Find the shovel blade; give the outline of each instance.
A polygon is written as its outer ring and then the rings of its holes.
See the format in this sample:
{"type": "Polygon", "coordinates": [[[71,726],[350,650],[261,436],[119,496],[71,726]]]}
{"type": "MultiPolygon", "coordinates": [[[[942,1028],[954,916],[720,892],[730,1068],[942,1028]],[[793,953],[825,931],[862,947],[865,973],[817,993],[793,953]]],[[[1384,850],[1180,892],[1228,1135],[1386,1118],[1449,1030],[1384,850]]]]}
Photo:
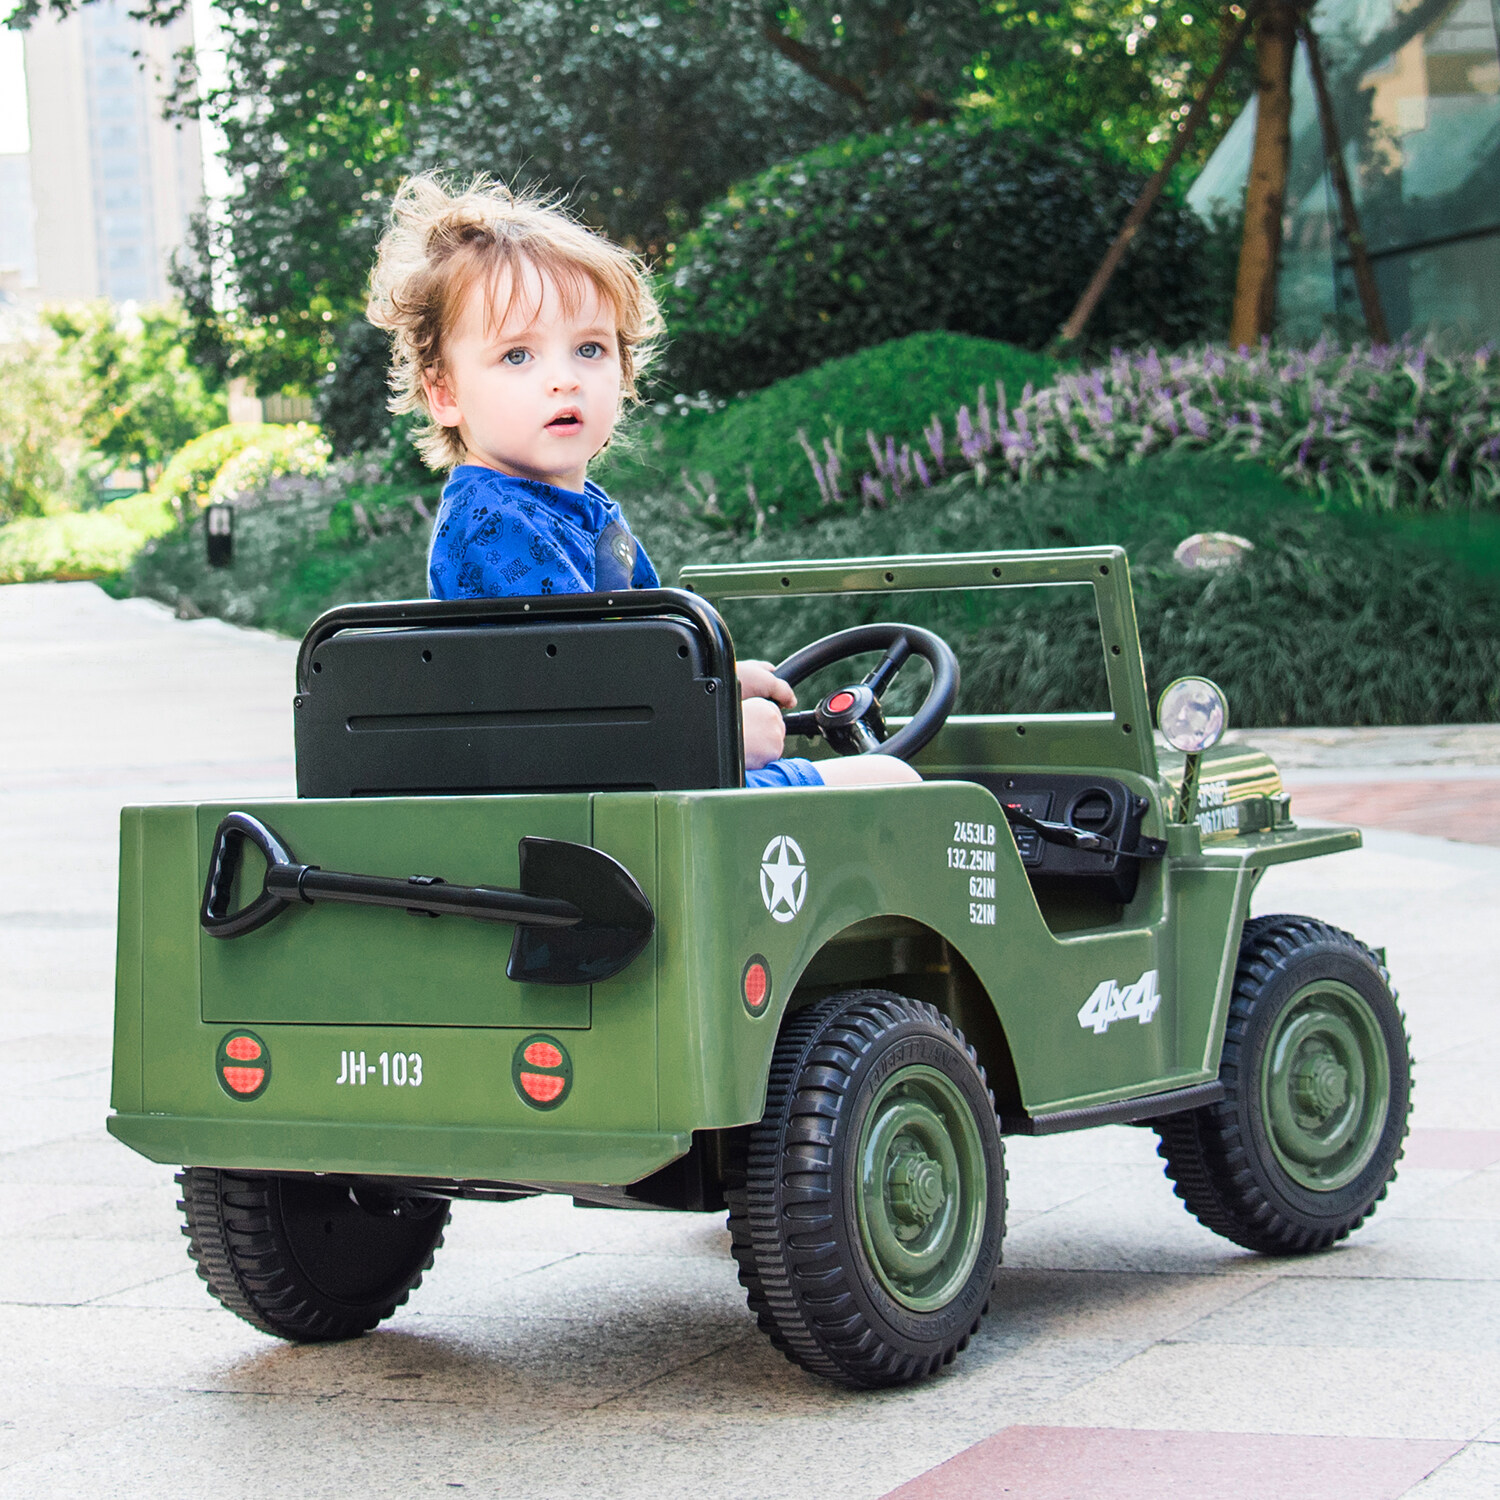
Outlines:
{"type": "Polygon", "coordinates": [[[527,894],[571,902],[583,915],[582,922],[567,928],[516,926],[506,973],[512,981],[554,985],[594,984],[611,978],[629,965],[648,945],[655,929],[652,904],[628,870],[612,857],[584,844],[528,836],[520,839],[520,889],[527,894]]]}

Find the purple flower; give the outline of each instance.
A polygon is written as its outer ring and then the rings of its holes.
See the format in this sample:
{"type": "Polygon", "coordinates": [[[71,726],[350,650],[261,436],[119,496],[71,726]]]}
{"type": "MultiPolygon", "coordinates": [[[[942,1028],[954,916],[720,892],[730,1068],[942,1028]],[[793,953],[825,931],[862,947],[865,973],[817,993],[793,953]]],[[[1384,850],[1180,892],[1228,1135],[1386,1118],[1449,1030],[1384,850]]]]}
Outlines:
{"type": "Polygon", "coordinates": [[[924,428],[923,434],[935,462],[940,473],[946,473],[944,458],[944,432],[940,421],[935,414],[930,428],[924,428]]]}
{"type": "Polygon", "coordinates": [[[797,440],[802,447],[812,468],[820,492],[821,502],[825,506],[833,503],[835,497],[831,490],[826,472],[811,445],[804,430],[799,428],[797,432],[797,440]]]}

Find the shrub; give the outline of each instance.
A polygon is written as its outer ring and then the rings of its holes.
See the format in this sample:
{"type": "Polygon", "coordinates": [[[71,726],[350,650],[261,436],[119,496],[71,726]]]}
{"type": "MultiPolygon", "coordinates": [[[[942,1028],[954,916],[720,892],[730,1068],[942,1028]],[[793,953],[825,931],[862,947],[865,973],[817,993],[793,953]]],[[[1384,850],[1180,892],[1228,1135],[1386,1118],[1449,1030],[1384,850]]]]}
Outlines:
{"type": "Polygon", "coordinates": [[[1081,468],[1106,469],[1169,450],[1199,449],[1264,464],[1293,484],[1380,509],[1446,509],[1500,502],[1500,362],[1490,350],[1448,357],[1416,344],[1343,350],[1322,341],[1309,351],[1232,352],[1211,347],[1164,359],[1153,350],[1133,356],[1117,352],[1106,366],[1066,376],[1009,409],[1005,390],[995,392],[994,413],[983,389],[947,423],[935,422],[917,443],[872,442],[873,472],[853,475],[846,490],[840,474],[813,460],[814,475],[828,497],[880,505],[912,488],[928,488],[946,474],[967,469],[1024,483],[1081,468]]]}
{"type": "Polygon", "coordinates": [[[916,334],[828,362],[734,401],[722,409],[684,419],[670,414],[598,471],[599,481],[614,492],[679,484],[683,471],[704,498],[714,495],[714,509],[732,523],[758,513],[786,522],[812,515],[824,501],[806,455],[810,448],[825,473],[831,456],[836,471],[855,475],[870,467],[872,434],[898,434],[915,442],[937,413],[950,413],[963,401],[972,401],[976,386],[1001,384],[1018,396],[1030,385],[1051,383],[1059,369],[1054,360],[1001,343],[958,334],[929,332],[916,334]]]}
{"type": "MultiPolygon", "coordinates": [[[[1385,514],[1312,504],[1262,467],[1188,451],[1105,472],[1086,470],[1036,484],[950,482],[913,503],[854,513],[825,513],[806,527],[750,538],[710,525],[662,492],[631,501],[627,514],[667,582],[682,564],[1119,543],[1128,547],[1147,672],[1155,688],[1185,672],[1207,673],[1225,686],[1236,724],[1277,725],[1470,722],[1500,719],[1500,518],[1385,514]],[[1232,573],[1183,573],[1171,559],[1175,544],[1196,531],[1223,528],[1249,537],[1256,550],[1232,573]]],[[[180,609],[299,634],[323,608],[350,599],[415,597],[425,593],[425,555],[433,497],[382,484],[378,466],[337,463],[322,478],[284,477],[237,523],[235,561],[229,569],[208,569],[199,527],[175,529],[143,551],[129,574],[130,586],[180,609]]],[[[1039,712],[1074,707],[1099,692],[1103,678],[1097,629],[1080,633],[1058,590],[999,592],[983,611],[928,597],[780,599],[731,605],[727,614],[741,652],[777,659],[820,635],[894,611],[949,637],[963,664],[962,710],[1039,712]]]]}
{"type": "Polygon", "coordinates": [[[326,470],[331,448],[316,425],[300,422],[293,425],[262,425],[253,439],[225,462],[210,484],[205,503],[218,503],[232,500],[254,504],[262,497],[270,481],[284,475],[320,475],[326,470]]]}
{"type": "Polygon", "coordinates": [[[153,491],[130,494],[97,510],[63,512],[44,517],[22,518],[0,528],[0,583],[79,580],[111,576],[122,572],[148,541],[169,531],[177,524],[176,510],[153,491]]]}
{"type": "Polygon", "coordinates": [[[88,445],[83,434],[84,389],[74,361],[52,340],[39,339],[0,344],[0,522],[21,516],[38,516],[82,502],[88,493],[85,472],[88,445]]]}
{"type": "Polygon", "coordinates": [[[168,503],[180,514],[188,514],[207,503],[208,493],[216,476],[226,463],[248,445],[260,439],[265,430],[259,423],[236,423],[213,428],[187,443],[170,461],[152,487],[153,492],[168,503]]]}
{"type": "Polygon", "coordinates": [[[378,460],[336,460],[318,475],[288,473],[262,481],[255,489],[238,492],[233,565],[218,570],[207,566],[201,525],[178,527],[146,547],[131,565],[126,581],[130,591],[163,600],[184,615],[210,614],[238,623],[300,634],[317,614],[336,603],[360,599],[424,597],[426,591],[425,560],[427,536],[437,496],[386,483],[378,460]]]}
{"type": "MultiPolygon", "coordinates": [[[[845,139],[784,163],[733,189],[678,246],[660,287],[670,337],[664,369],[681,390],[727,393],[760,387],[838,356],[917,331],[946,329],[1040,349],[1050,341],[1095,268],[1142,185],[1141,176],[1098,148],[1075,142],[1038,140],[1019,131],[972,125],[934,124],[845,139]]],[[[1094,318],[1090,335],[1100,343],[1153,339],[1179,344],[1208,333],[1219,310],[1201,267],[1210,233],[1186,208],[1169,201],[1157,205],[1094,318]]]]}
{"type": "MultiPolygon", "coordinates": [[[[1398,516],[1315,506],[1263,468],[1199,453],[1181,453],[1106,472],[1087,470],[1035,484],[949,482],[914,503],[827,517],[790,535],[735,536],[684,518],[664,499],[631,508],[630,517],[666,581],[682,564],[917,554],[978,549],[1120,544],[1128,549],[1145,665],[1154,690],[1184,673],[1204,673],[1225,686],[1235,723],[1261,726],[1455,723],[1500,720],[1500,522],[1482,516],[1462,535],[1443,517],[1398,516]],[[1248,536],[1256,548],[1238,568],[1224,573],[1182,571],[1172,559],[1180,540],[1207,528],[1248,536]]],[[[823,634],[870,619],[904,618],[940,631],[956,649],[963,668],[960,710],[1041,712],[1080,708],[1104,690],[1098,628],[1080,632],[1064,605],[1029,591],[1003,592],[987,608],[909,594],[888,601],[841,596],[734,603],[727,614],[740,653],[777,659],[823,634]]]]}

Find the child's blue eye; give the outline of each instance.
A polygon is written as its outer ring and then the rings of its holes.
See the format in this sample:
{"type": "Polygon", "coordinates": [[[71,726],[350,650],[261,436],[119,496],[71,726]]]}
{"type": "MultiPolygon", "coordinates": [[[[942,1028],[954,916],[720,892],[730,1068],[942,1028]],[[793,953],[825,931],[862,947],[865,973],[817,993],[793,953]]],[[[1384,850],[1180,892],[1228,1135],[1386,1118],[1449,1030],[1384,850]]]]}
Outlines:
{"type": "Polygon", "coordinates": [[[530,357],[529,351],[517,347],[506,352],[503,357],[503,361],[514,366],[523,365],[530,357]]]}
{"type": "Polygon", "coordinates": [[[579,346],[578,353],[586,359],[602,358],[605,353],[604,347],[599,343],[590,341],[579,346]]]}

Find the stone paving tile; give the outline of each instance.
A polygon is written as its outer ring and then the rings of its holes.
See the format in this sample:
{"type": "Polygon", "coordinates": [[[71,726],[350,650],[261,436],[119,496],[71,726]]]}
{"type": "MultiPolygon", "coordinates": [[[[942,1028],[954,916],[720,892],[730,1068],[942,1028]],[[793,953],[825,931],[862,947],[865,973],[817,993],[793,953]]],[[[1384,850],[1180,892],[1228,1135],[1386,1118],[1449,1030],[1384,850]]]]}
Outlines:
{"type": "Polygon", "coordinates": [[[175,1398],[152,1391],[103,1388],[88,1378],[86,1369],[76,1372],[77,1384],[7,1382],[5,1401],[0,1413],[0,1495],[24,1496],[28,1493],[40,1496],[105,1496],[114,1493],[108,1485],[69,1492],[57,1487],[53,1469],[54,1455],[158,1413],[175,1398]]]}
{"type": "Polygon", "coordinates": [[[1268,752],[1281,769],[1329,771],[1410,769],[1447,770],[1484,766],[1500,768],[1500,724],[1340,728],[1257,728],[1231,729],[1224,738],[1227,744],[1247,744],[1268,752]]]}
{"type": "Polygon", "coordinates": [[[1408,1166],[1448,1169],[1476,1170],[1500,1164],[1500,1130],[1440,1130],[1418,1129],[1412,1131],[1408,1139],[1403,1161],[1408,1166]]]}
{"type": "Polygon", "coordinates": [[[1466,1175],[1457,1182],[1443,1188],[1422,1202],[1422,1210],[1425,1217],[1450,1221],[1479,1221],[1493,1225],[1500,1220],[1500,1169],[1490,1169],[1483,1172],[1466,1175]]]}
{"type": "Polygon", "coordinates": [[[1021,1495],[1027,1500],[1074,1500],[1083,1493],[1098,1500],[1195,1500],[1211,1494],[1217,1500],[1283,1500],[1290,1494],[1310,1494],[1321,1500],[1393,1500],[1453,1454],[1452,1443],[1336,1438],[1292,1438],[1276,1435],[1018,1426],[1007,1428],[928,1473],[892,1491],[887,1500],[988,1500],[1021,1495]]]}
{"type": "MultiPolygon", "coordinates": [[[[474,1423],[469,1409],[411,1399],[333,1401],[312,1396],[231,1395],[197,1392],[159,1403],[155,1410],[0,1470],[0,1496],[8,1500],[69,1500],[97,1496],[117,1500],[160,1500],[164,1496],[216,1494],[294,1500],[349,1500],[349,1496],[402,1498],[496,1493],[487,1482],[509,1455],[546,1429],[546,1423],[520,1421],[502,1412],[491,1422],[474,1423]]],[[[520,1487],[540,1500],[547,1490],[524,1484],[537,1459],[524,1453],[512,1468],[520,1487]]]]}
{"type": "Polygon", "coordinates": [[[1387,1280],[1374,1285],[1356,1281],[1334,1281],[1282,1276],[1209,1313],[1162,1342],[1308,1348],[1413,1349],[1500,1355],[1500,1281],[1387,1280]]]}
{"type": "Polygon", "coordinates": [[[1298,820],[1355,824],[1479,844],[1500,845],[1500,778],[1380,781],[1345,784],[1305,785],[1288,776],[1285,783],[1292,797],[1293,817],[1298,820]]]}
{"type": "Polygon", "coordinates": [[[1453,1456],[1451,1443],[1332,1437],[1288,1437],[1266,1434],[1113,1431],[1108,1428],[1011,1427],[889,1494],[888,1500],[988,1500],[1004,1496],[1025,1496],[1027,1500],[1074,1500],[1083,1493],[1100,1500],[1197,1500],[1282,1500],[1290,1494],[1313,1494],[1321,1500],[1396,1500],[1411,1484],[1453,1456]]]}
{"type": "Polygon", "coordinates": [[[1439,1468],[1429,1477],[1406,1493],[1412,1500],[1493,1500],[1500,1492],[1500,1442],[1489,1441],[1471,1444],[1439,1468]]]}
{"type": "Polygon", "coordinates": [[[159,1240],[47,1240],[34,1233],[28,1237],[25,1255],[0,1255],[0,1306],[75,1306],[140,1285],[181,1270],[182,1241],[159,1240]]]}
{"type": "Polygon", "coordinates": [[[1470,1440],[1479,1435],[1500,1405],[1500,1354],[1409,1348],[1389,1349],[1345,1345],[1332,1348],[1184,1342],[1154,1346],[1047,1408],[1041,1420],[1056,1425],[1165,1428],[1201,1431],[1274,1432],[1315,1435],[1470,1440]]]}
{"type": "MultiPolygon", "coordinates": [[[[1255,910],[1315,911],[1386,948],[1407,998],[1419,1071],[1412,1158],[1377,1216],[1345,1248],[1297,1262],[1254,1257],[1203,1231],[1170,1193],[1149,1131],[1120,1128],[1009,1144],[1013,1225],[993,1315],[957,1366],[910,1390],[853,1394],[797,1371],[756,1332],[734,1276],[721,1217],[581,1211],[556,1198],[505,1205],[461,1204],[428,1280],[378,1333],[348,1345],[293,1348],[259,1334],[214,1304],[183,1254],[170,1169],[142,1161],[103,1133],[113,960],[114,852],[120,803],[290,791],[290,644],[109,601],[86,585],[72,590],[0,590],[2,701],[68,706],[0,719],[1,821],[70,893],[71,913],[36,912],[33,876],[0,866],[0,1127],[38,1133],[0,1141],[0,1233],[16,1291],[0,1308],[0,1415],[27,1412],[23,1446],[0,1425],[0,1496],[241,1494],[331,1495],[522,1494],[531,1497],[703,1495],[805,1500],[811,1473],[824,1500],[872,1500],[1004,1428],[1062,1422],[1224,1431],[1210,1401],[1301,1412],[1302,1431],[1334,1438],[1403,1410],[1413,1429],[1442,1417],[1486,1435],[1440,1471],[1480,1485],[1500,1430],[1494,1354],[1493,1170],[1480,1161],[1500,1123],[1500,1027],[1481,934],[1500,900],[1500,866],[1493,849],[1373,828],[1364,853],[1268,872],[1255,910]],[[1330,1353],[1371,1375],[1373,1393],[1317,1388],[1312,1359],[1330,1353]],[[237,706],[233,744],[222,735],[228,683],[237,706]],[[41,1288],[69,1305],[24,1305],[41,1288]],[[1155,1392],[1158,1420],[1132,1415],[1155,1392]]],[[[1500,725],[1394,735],[1312,731],[1275,750],[1320,796],[1340,767],[1404,787],[1420,774],[1500,785],[1500,725]]]]}

